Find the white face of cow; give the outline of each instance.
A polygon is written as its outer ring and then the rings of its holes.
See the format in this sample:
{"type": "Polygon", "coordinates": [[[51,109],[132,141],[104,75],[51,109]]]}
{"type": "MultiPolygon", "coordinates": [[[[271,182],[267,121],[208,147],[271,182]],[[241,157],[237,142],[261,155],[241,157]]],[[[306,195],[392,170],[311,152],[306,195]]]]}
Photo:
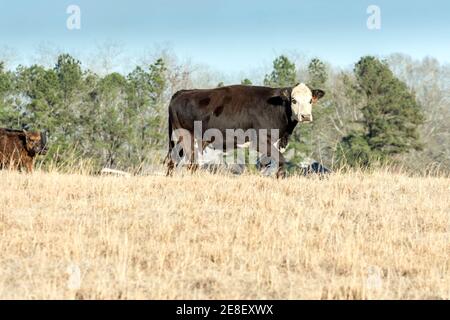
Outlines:
{"type": "Polygon", "coordinates": [[[291,96],[291,106],[293,114],[294,119],[300,122],[312,122],[313,119],[312,116],[313,92],[303,83],[300,83],[292,89],[291,96]]]}

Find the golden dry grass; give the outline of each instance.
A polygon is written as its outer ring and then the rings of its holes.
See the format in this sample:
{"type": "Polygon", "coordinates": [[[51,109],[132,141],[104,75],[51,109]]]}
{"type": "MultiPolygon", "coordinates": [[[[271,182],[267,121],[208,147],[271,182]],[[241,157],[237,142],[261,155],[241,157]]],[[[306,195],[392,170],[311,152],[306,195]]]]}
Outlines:
{"type": "Polygon", "coordinates": [[[411,177],[382,171],[370,174],[335,174],[323,180],[297,177],[280,180],[250,175],[237,177],[205,174],[178,176],[170,178],[155,176],[125,178],[37,172],[31,175],[0,171],[0,298],[51,299],[167,299],[238,299],[377,299],[450,298],[450,179],[442,177],[411,177]]]}

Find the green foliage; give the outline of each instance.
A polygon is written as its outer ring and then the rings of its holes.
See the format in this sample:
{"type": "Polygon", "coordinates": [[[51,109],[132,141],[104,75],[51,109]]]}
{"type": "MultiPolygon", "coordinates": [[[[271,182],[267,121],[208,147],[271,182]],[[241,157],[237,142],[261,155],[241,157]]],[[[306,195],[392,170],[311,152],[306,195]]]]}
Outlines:
{"type": "Polygon", "coordinates": [[[89,71],[83,72],[81,62],[67,54],[62,54],[58,58],[54,68],[49,69],[36,65],[28,67],[19,66],[14,73],[4,72],[0,63],[0,126],[15,128],[27,128],[48,131],[50,148],[47,158],[56,167],[66,159],[75,155],[92,159],[96,166],[138,167],[152,155],[152,151],[163,146],[166,136],[165,102],[163,98],[167,86],[165,73],[167,69],[163,60],[159,59],[147,67],[137,67],[126,77],[118,73],[112,73],[101,77],[89,71]]]}
{"type": "Polygon", "coordinates": [[[56,65],[54,69],[58,77],[60,87],[61,91],[62,97],[65,100],[72,98],[80,87],[82,82],[82,76],[81,63],[77,60],[67,54],[63,54],[58,57],[56,65]]]}
{"type": "Polygon", "coordinates": [[[20,114],[13,106],[13,99],[12,95],[13,91],[13,78],[11,72],[5,72],[3,62],[0,61],[0,126],[10,123],[15,123],[20,116],[20,114]]]}
{"type": "Polygon", "coordinates": [[[362,58],[355,66],[355,74],[359,87],[360,94],[366,96],[366,102],[361,111],[363,115],[362,128],[349,134],[342,141],[340,160],[353,165],[357,163],[366,163],[370,166],[370,159],[376,158],[383,162],[390,160],[396,155],[408,152],[413,149],[420,150],[421,146],[417,127],[423,123],[424,117],[413,93],[410,92],[405,84],[395,77],[387,65],[375,58],[369,56],[362,58]]]}
{"type": "Polygon", "coordinates": [[[247,78],[246,78],[242,80],[241,83],[243,85],[252,85],[252,81],[247,78]]]}
{"type": "Polygon", "coordinates": [[[308,66],[308,83],[310,87],[315,89],[324,87],[327,81],[328,77],[327,70],[325,65],[320,59],[316,58],[315,58],[310,61],[310,62],[308,66]]]}
{"type": "Polygon", "coordinates": [[[7,74],[4,70],[4,63],[0,61],[0,93],[2,98],[3,98],[5,93],[10,89],[10,80],[7,74]]]}
{"type": "Polygon", "coordinates": [[[282,55],[274,60],[273,65],[273,71],[269,74],[266,75],[264,81],[264,85],[268,86],[277,87],[287,87],[295,85],[297,80],[296,75],[296,68],[294,63],[289,60],[286,56],[282,55]]]}
{"type": "Polygon", "coordinates": [[[69,55],[64,54],[59,56],[56,64],[53,69],[46,69],[42,66],[34,65],[30,67],[18,66],[16,74],[16,89],[20,94],[18,99],[20,99],[18,111],[21,111],[19,127],[29,127],[30,129],[45,130],[49,132],[49,145],[51,146],[48,157],[50,158],[54,157],[58,158],[71,148],[74,141],[78,141],[79,136],[77,133],[79,126],[84,124],[79,122],[80,110],[80,98],[83,93],[83,81],[80,61],[76,60],[69,55]]]}
{"type": "Polygon", "coordinates": [[[46,129],[51,132],[55,132],[65,119],[63,119],[60,113],[62,106],[59,81],[57,73],[51,69],[48,70],[41,66],[35,65],[28,67],[20,66],[17,68],[16,81],[17,89],[21,94],[19,105],[22,115],[19,126],[22,127],[28,127],[36,129],[46,129]]]}
{"type": "Polygon", "coordinates": [[[358,167],[365,168],[369,167],[372,162],[375,158],[375,155],[372,150],[364,136],[357,132],[351,132],[350,134],[344,137],[338,147],[337,152],[337,157],[341,159],[341,163],[349,165],[353,167],[358,167]]]}
{"type": "Polygon", "coordinates": [[[125,167],[129,166],[138,167],[152,155],[152,151],[163,146],[164,141],[165,126],[163,93],[166,86],[165,72],[166,68],[162,59],[158,59],[155,63],[149,66],[147,70],[141,67],[137,67],[126,77],[116,73],[109,74],[103,78],[99,78],[95,75],[91,75],[85,79],[92,84],[93,89],[89,94],[88,102],[91,107],[88,118],[90,122],[90,126],[85,126],[88,130],[88,135],[91,139],[90,156],[97,159],[102,159],[103,165],[125,167]]]}
{"type": "Polygon", "coordinates": [[[148,71],[146,71],[140,67],[136,67],[135,70],[128,75],[128,103],[130,108],[136,112],[134,137],[133,139],[135,148],[134,152],[137,158],[136,162],[141,163],[153,152],[155,148],[160,147],[165,143],[166,135],[166,103],[163,98],[163,95],[167,85],[166,74],[167,68],[163,60],[159,58],[155,63],[149,66],[148,71]]]}

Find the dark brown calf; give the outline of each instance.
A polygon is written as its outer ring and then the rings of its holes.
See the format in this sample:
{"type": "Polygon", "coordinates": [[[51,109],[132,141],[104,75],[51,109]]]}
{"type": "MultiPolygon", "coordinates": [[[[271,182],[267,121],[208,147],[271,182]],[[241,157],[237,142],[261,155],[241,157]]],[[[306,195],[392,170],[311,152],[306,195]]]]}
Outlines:
{"type": "Polygon", "coordinates": [[[46,154],[47,150],[45,134],[38,132],[0,128],[0,169],[4,169],[4,168],[17,170],[26,168],[27,172],[32,172],[34,167],[35,159],[38,154],[46,154]]]}

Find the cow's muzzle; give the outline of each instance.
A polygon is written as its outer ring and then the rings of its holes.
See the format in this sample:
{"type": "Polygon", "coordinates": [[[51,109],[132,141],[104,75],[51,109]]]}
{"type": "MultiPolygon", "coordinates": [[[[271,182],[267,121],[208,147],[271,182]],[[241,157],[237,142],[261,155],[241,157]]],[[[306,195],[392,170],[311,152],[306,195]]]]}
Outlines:
{"type": "Polygon", "coordinates": [[[38,153],[41,155],[46,155],[48,151],[48,147],[47,146],[43,146],[38,153]]]}
{"type": "Polygon", "coordinates": [[[301,115],[301,122],[312,122],[312,115],[301,115]]]}

